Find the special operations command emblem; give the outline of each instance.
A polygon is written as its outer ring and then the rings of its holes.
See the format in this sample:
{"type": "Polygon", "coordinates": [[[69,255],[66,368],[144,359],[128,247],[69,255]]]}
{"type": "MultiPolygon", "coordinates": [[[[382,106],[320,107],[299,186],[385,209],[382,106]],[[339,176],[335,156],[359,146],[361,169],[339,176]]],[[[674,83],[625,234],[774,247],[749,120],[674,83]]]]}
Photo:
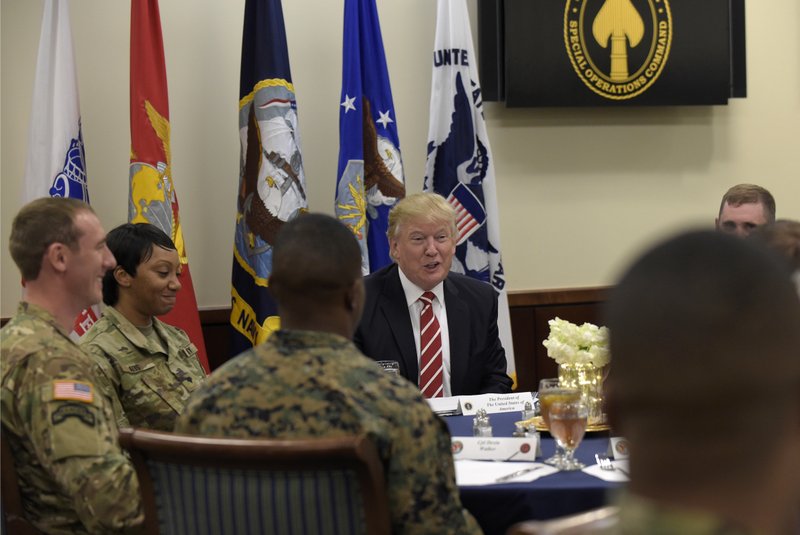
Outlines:
{"type": "Polygon", "coordinates": [[[565,5],[564,26],[564,39],[567,53],[578,76],[588,88],[603,97],[614,100],[623,100],[632,98],[643,93],[658,79],[668,60],[672,38],[672,19],[668,0],[567,0],[565,5]]]}

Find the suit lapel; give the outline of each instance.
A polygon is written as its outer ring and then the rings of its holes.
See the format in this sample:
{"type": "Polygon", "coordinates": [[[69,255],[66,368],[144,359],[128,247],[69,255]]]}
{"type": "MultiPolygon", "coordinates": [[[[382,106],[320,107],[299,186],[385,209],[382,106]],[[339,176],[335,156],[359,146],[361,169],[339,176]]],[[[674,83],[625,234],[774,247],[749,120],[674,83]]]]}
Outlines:
{"type": "Polygon", "coordinates": [[[464,331],[464,327],[470,326],[469,313],[469,307],[461,298],[458,289],[450,278],[446,278],[444,284],[444,291],[450,348],[450,354],[451,394],[456,395],[462,391],[467,371],[469,358],[469,333],[464,331]]]}
{"type": "Polygon", "coordinates": [[[394,268],[389,271],[386,282],[382,289],[383,298],[379,300],[381,311],[385,318],[396,344],[407,373],[408,378],[416,383],[418,379],[418,367],[415,340],[405,296],[399,276],[398,268],[395,263],[394,268]]]}

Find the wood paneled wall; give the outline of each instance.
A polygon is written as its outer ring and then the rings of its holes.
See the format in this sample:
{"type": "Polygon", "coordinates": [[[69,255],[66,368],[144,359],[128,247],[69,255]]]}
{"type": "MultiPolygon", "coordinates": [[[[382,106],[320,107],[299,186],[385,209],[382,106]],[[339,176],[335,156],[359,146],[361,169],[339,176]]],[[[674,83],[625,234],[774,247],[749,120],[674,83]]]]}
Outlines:
{"type": "MultiPolygon", "coordinates": [[[[509,297],[510,314],[519,391],[533,391],[537,389],[539,379],[545,377],[554,377],[558,374],[555,362],[547,356],[546,349],[542,344],[549,334],[548,320],[557,317],[577,323],[589,322],[597,324],[602,324],[602,304],[607,298],[608,288],[580,288],[568,289],[524,291],[510,292],[509,297]]],[[[229,309],[219,309],[205,310],[200,313],[210,366],[213,370],[228,360],[230,351],[229,309]]]]}
{"type": "MultiPolygon", "coordinates": [[[[602,307],[608,296],[609,287],[519,291],[509,293],[509,305],[519,391],[536,391],[541,378],[558,376],[555,362],[547,356],[546,349],[542,344],[549,334],[548,320],[557,317],[576,323],[589,322],[602,325],[602,307]]],[[[201,310],[200,315],[210,367],[214,370],[230,358],[229,308],[201,310]]],[[[0,325],[4,325],[9,318],[1,318],[0,325]]]]}

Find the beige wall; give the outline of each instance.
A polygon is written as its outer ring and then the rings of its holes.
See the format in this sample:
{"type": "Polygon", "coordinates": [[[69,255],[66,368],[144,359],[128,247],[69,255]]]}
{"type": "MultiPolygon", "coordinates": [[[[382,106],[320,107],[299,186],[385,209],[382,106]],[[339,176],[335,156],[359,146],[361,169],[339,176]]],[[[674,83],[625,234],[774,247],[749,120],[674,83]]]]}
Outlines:
{"type": "MultiPolygon", "coordinates": [[[[686,225],[712,225],[721,194],[732,184],[750,180],[768,187],[777,197],[779,216],[800,218],[800,55],[800,3],[794,0],[747,3],[748,98],[721,107],[628,109],[507,109],[501,104],[486,104],[486,116],[496,164],[503,249],[509,289],[516,290],[611,284],[619,270],[642,245],[686,225]]],[[[238,157],[237,107],[243,0],[161,0],[169,88],[174,179],[178,191],[189,257],[200,307],[209,308],[228,305],[238,157]]],[[[91,200],[108,229],[126,219],[129,140],[128,102],[129,1],[73,0],[71,5],[91,200]]],[[[310,209],[331,213],[336,171],[341,58],[342,0],[284,0],[292,72],[297,95],[310,209]]],[[[2,317],[11,315],[19,295],[18,273],[6,253],[10,222],[19,205],[34,71],[42,11],[39,0],[2,0],[2,214],[2,317]]],[[[425,156],[435,4],[434,0],[378,0],[409,190],[421,190],[425,156]]]]}

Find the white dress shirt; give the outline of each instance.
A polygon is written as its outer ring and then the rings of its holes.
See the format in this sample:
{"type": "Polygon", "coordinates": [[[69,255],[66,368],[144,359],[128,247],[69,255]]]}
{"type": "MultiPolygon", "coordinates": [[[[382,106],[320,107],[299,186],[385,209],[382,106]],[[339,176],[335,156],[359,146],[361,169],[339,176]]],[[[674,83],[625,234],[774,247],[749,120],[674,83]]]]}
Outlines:
{"type": "MultiPolygon", "coordinates": [[[[436,297],[433,303],[433,311],[440,325],[442,348],[443,378],[443,394],[446,398],[452,395],[450,380],[451,376],[450,365],[450,353],[449,334],[442,281],[430,290],[436,297]]],[[[398,266],[398,271],[402,287],[404,291],[410,316],[417,356],[418,370],[420,365],[420,315],[424,305],[419,300],[425,291],[409,280],[398,266]]]]}

